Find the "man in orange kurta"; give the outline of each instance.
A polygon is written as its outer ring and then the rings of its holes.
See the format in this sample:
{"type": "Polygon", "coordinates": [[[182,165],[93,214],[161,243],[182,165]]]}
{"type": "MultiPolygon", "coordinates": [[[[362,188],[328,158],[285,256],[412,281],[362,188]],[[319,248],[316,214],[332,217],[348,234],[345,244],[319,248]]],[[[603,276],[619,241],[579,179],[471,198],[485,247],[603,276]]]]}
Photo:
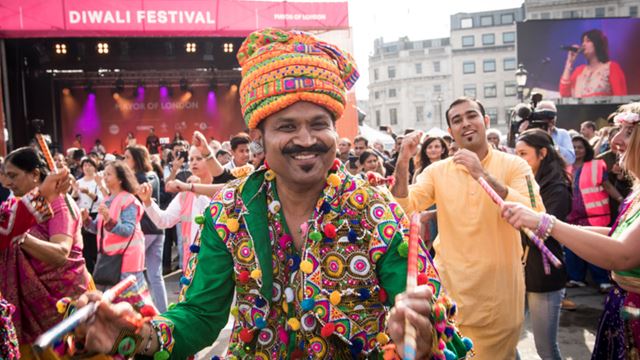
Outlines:
{"type": "Polygon", "coordinates": [[[531,169],[525,161],[518,157],[492,149],[487,143],[485,132],[490,120],[480,103],[472,99],[460,98],[451,105],[446,114],[449,131],[461,149],[452,157],[428,166],[417,178],[415,184],[408,186],[408,163],[420,142],[421,133],[411,134],[404,139],[396,170],[396,183],[392,189],[393,195],[407,213],[424,210],[436,203],[439,235],[435,242],[436,260],[444,287],[458,304],[459,310],[458,321],[461,331],[473,340],[477,359],[514,359],[524,315],[524,275],[521,260],[522,251],[520,233],[500,217],[500,209],[483,190],[476,179],[483,177],[503,199],[543,209],[538,187],[531,169]]]}

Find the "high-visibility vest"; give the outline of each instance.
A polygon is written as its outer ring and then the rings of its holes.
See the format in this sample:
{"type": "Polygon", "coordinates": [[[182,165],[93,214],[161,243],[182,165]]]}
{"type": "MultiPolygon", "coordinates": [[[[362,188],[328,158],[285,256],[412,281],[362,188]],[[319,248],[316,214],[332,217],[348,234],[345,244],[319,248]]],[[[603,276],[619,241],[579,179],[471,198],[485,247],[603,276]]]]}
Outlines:
{"type": "Polygon", "coordinates": [[[198,196],[192,192],[183,192],[179,195],[182,196],[180,217],[181,221],[181,226],[182,244],[178,244],[183,247],[182,270],[187,269],[187,265],[191,254],[190,247],[194,239],[191,239],[191,231],[194,221],[192,217],[192,210],[195,198],[198,196]]]}
{"type": "Polygon", "coordinates": [[[118,221],[121,211],[132,204],[136,206],[137,211],[136,220],[136,226],[134,230],[133,238],[129,236],[124,237],[108,231],[104,226],[102,216],[99,214],[97,218],[98,223],[97,242],[99,249],[103,246],[102,251],[108,255],[121,254],[126,249],[124,253],[121,272],[123,273],[132,272],[139,272],[144,270],[145,260],[145,239],[140,224],[143,213],[143,208],[137,199],[131,194],[125,191],[121,191],[114,198],[109,207],[109,215],[111,219],[118,221]],[[127,244],[131,238],[131,241],[127,249],[127,244]],[[101,240],[104,234],[104,241],[101,240]]]}
{"type": "Polygon", "coordinates": [[[609,196],[603,186],[603,181],[604,173],[607,169],[606,164],[603,160],[593,160],[583,164],[582,170],[579,180],[579,186],[587,215],[589,224],[593,226],[607,226],[610,222],[610,217],[609,196]]]}

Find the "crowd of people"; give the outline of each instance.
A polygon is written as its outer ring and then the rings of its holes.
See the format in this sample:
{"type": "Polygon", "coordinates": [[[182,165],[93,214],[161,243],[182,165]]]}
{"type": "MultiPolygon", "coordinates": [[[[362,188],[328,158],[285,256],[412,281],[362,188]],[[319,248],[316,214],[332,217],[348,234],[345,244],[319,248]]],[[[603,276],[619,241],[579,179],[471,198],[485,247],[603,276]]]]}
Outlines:
{"type": "Polygon", "coordinates": [[[446,110],[448,136],[429,136],[415,129],[396,136],[392,150],[364,137],[338,138],[335,124],[345,109],[345,93],[359,76],[350,55],[307,34],[269,29],[253,33],[238,51],[244,77],[240,90],[242,111],[248,130],[221,143],[196,131],[189,143],[178,133],[170,144],[163,146],[152,128],[142,146],[131,133],[123,141],[122,156],[106,152],[98,139],[87,153],[79,134],[71,150],[53,155],[56,171],[51,168],[37,146],[15,149],[3,161],[0,176],[0,253],[5,275],[0,281],[0,359],[33,358],[31,343],[75,309],[101,299],[99,293],[134,274],[133,296],[99,306],[97,316],[54,346],[59,356],[89,353],[186,359],[213,343],[232,315],[235,321],[226,355],[230,358],[400,358],[405,355],[405,319],[416,328],[416,359],[515,359],[525,313],[530,312],[537,352],[542,359],[561,359],[557,336],[561,308],[576,309],[564,288],[586,286],[587,269],[598,290],[608,294],[592,358],[624,358],[638,351],[640,308],[638,195],[632,184],[640,173],[640,103],[623,105],[610,117],[611,125],[598,130],[593,122],[583,122],[579,132],[558,128],[555,104],[545,100],[536,107],[549,115],[541,128],[523,120],[514,147],[509,147],[499,131],[492,129],[481,101],[459,97],[446,110]],[[420,213],[421,239],[418,245],[417,287],[407,291],[408,253],[411,213],[420,213]],[[182,271],[180,303],[169,306],[163,275],[178,268],[182,271]],[[280,87],[285,73],[297,78],[313,77],[313,86],[302,82],[293,89],[280,87]],[[483,181],[506,203],[500,208],[482,188],[483,181]],[[541,248],[519,230],[529,228],[546,246],[541,248]],[[560,267],[546,266],[547,251],[562,261],[560,267]]]}

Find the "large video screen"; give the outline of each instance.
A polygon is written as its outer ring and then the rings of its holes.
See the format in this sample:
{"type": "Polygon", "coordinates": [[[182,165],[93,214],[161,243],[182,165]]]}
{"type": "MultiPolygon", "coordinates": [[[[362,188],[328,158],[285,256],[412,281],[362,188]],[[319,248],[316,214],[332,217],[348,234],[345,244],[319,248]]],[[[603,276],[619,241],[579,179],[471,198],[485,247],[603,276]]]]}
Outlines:
{"type": "Polygon", "coordinates": [[[634,95],[640,94],[640,52],[637,47],[640,43],[640,18],[602,18],[594,19],[530,20],[517,24],[517,52],[518,60],[528,72],[527,87],[542,92],[546,98],[577,98],[634,95]]]}

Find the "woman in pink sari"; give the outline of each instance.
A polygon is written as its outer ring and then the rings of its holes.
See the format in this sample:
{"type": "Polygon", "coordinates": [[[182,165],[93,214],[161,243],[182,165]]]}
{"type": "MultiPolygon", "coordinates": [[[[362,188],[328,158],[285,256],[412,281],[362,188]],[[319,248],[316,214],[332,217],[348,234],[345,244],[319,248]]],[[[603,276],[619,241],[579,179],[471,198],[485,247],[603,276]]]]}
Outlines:
{"type": "MultiPolygon", "coordinates": [[[[76,297],[93,287],[82,254],[83,243],[80,232],[81,226],[78,206],[61,194],[50,202],[51,218],[35,223],[31,222],[27,231],[12,237],[7,247],[0,251],[0,262],[4,271],[4,276],[0,277],[0,291],[8,301],[16,307],[13,318],[22,352],[41,334],[63,319],[63,314],[57,313],[56,304],[59,299],[65,297],[76,297]]],[[[33,193],[41,183],[48,172],[45,161],[39,153],[31,148],[24,147],[14,151],[6,157],[5,169],[8,185],[16,197],[33,197],[33,193]]],[[[37,205],[37,201],[26,202],[27,207],[37,205]]],[[[24,219],[15,219],[15,228],[24,219]]],[[[28,350],[22,356],[28,355],[28,350]]]]}

